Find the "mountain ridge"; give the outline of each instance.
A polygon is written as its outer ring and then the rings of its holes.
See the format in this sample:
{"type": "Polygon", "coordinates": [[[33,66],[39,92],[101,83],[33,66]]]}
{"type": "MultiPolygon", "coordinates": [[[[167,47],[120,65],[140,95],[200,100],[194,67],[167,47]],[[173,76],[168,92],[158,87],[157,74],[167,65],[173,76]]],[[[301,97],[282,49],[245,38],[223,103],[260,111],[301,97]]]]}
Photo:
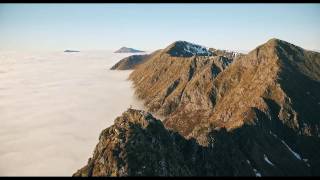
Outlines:
{"type": "MultiPolygon", "coordinates": [[[[160,158],[157,154],[169,151],[179,152],[169,164],[180,158],[185,159],[188,163],[184,168],[186,172],[180,172],[181,166],[177,164],[177,169],[171,166],[170,173],[159,174],[153,171],[155,175],[237,175],[242,172],[249,176],[288,175],[319,175],[320,169],[320,153],[316,150],[320,148],[319,121],[320,91],[320,53],[309,51],[282,40],[274,38],[258,46],[247,54],[233,56],[222,51],[220,55],[214,52],[208,56],[201,54],[191,54],[179,56],[175,53],[171,54],[166,52],[172,49],[172,44],[163,50],[149,57],[147,61],[141,64],[130,74],[129,79],[133,81],[136,96],[143,100],[147,111],[163,116],[163,124],[165,131],[177,133],[186,142],[194,141],[197,145],[192,147],[202,150],[191,153],[189,160],[180,156],[188,156],[188,151],[183,151],[175,146],[157,149],[157,153],[147,152],[155,159],[160,158]],[[192,158],[198,159],[197,163],[193,163],[192,158]],[[190,170],[189,165],[196,168],[190,170]],[[199,153],[204,156],[198,157],[199,153]],[[196,167],[207,167],[202,169],[196,167]]],[[[139,161],[141,166],[152,166],[148,161],[139,161]]],[[[117,175],[138,175],[127,169],[125,174],[114,174],[117,175]]],[[[128,160],[121,160],[129,167],[135,164],[130,165],[128,160]]],[[[133,153],[139,154],[144,152],[132,149],[133,153]]],[[[91,162],[92,166],[96,165],[100,166],[97,162],[91,162]]],[[[128,111],[129,114],[136,114],[136,111],[128,111]]],[[[76,175],[80,175],[87,170],[80,171],[76,175]]],[[[101,151],[98,156],[105,157],[101,151]]],[[[151,139],[158,136],[149,135],[151,139]]],[[[143,172],[139,175],[149,175],[143,172]]],[[[103,168],[110,168],[112,164],[103,168]]],[[[83,173],[82,175],[95,175],[83,173]]]]}

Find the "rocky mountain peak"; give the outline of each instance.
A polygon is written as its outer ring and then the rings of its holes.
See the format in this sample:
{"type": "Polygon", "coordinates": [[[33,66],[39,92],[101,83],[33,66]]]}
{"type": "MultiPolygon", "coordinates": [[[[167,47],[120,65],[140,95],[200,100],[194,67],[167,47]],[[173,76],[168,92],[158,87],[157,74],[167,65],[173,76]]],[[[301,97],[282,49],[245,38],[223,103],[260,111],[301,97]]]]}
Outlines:
{"type": "Polygon", "coordinates": [[[177,57],[183,57],[202,56],[210,56],[214,54],[206,48],[206,47],[192,43],[185,41],[177,41],[167,47],[164,51],[172,56],[177,57]]]}
{"type": "Polygon", "coordinates": [[[252,51],[259,50],[268,50],[270,53],[274,49],[277,54],[281,53],[285,53],[287,55],[293,54],[296,53],[302,52],[304,49],[300,47],[290,43],[283,40],[278,39],[276,38],[272,38],[265,43],[259,46],[255,49],[252,51]]]}

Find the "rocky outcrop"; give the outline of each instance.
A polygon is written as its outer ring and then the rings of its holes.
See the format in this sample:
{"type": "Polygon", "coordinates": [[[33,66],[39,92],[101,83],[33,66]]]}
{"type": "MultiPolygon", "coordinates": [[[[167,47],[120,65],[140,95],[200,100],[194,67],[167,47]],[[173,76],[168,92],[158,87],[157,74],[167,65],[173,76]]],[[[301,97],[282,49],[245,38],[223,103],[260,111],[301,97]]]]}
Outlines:
{"type": "Polygon", "coordinates": [[[230,59],[234,59],[245,55],[245,54],[233,51],[222,50],[213,48],[209,48],[210,51],[214,53],[213,54],[220,56],[224,56],[230,59]]]}
{"type": "Polygon", "coordinates": [[[138,50],[131,48],[125,47],[121,47],[121,48],[114,52],[115,53],[140,53],[145,51],[138,50]]]}
{"type": "Polygon", "coordinates": [[[129,109],[114,121],[114,125],[102,131],[100,135],[99,142],[96,147],[92,158],[90,158],[87,165],[75,173],[74,176],[192,176],[215,175],[254,175],[252,168],[247,162],[241,152],[237,149],[229,149],[226,144],[233,143],[228,141],[224,142],[216,142],[219,148],[203,147],[196,143],[195,139],[187,140],[177,133],[166,129],[163,125],[160,120],[155,119],[152,115],[143,111],[129,109]]]}

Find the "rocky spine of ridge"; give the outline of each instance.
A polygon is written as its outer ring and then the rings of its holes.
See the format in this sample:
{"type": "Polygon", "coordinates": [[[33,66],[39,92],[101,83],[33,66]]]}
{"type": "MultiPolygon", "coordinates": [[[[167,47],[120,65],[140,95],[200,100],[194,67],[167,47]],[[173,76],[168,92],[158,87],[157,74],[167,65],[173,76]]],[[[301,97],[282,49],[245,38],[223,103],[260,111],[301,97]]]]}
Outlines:
{"type": "Polygon", "coordinates": [[[112,126],[102,131],[92,157],[88,161],[87,165],[77,171],[73,176],[248,176],[287,175],[311,175],[311,171],[308,163],[298,159],[292,150],[288,150],[288,146],[284,141],[279,141],[276,135],[269,136],[260,132],[264,129],[260,126],[246,125],[232,132],[227,132],[225,128],[216,129],[212,129],[208,135],[209,142],[207,146],[203,146],[197,143],[196,139],[186,139],[178,133],[165,128],[161,121],[154,118],[151,114],[140,110],[129,109],[120,116],[116,118],[112,126]],[[241,137],[251,134],[247,139],[241,137]],[[257,140],[260,144],[255,144],[257,140]],[[274,155],[279,157],[275,159],[274,155]],[[266,150],[263,146],[267,146],[266,150]],[[273,148],[269,147],[271,144],[273,148]]]}
{"type": "MultiPolygon", "coordinates": [[[[218,148],[200,146],[194,139],[187,140],[177,133],[166,129],[160,120],[155,119],[151,114],[139,110],[129,109],[119,117],[115,119],[114,125],[102,131],[92,157],[88,160],[88,164],[76,172],[73,176],[205,176],[224,176],[229,175],[250,176],[254,176],[255,174],[251,166],[238,149],[229,149],[227,144],[232,145],[232,142],[228,140],[214,143],[218,148]]],[[[226,136],[222,132],[220,136],[226,136]]]]}
{"type": "Polygon", "coordinates": [[[214,53],[213,54],[220,56],[224,56],[230,59],[235,59],[245,55],[245,54],[233,51],[222,50],[213,48],[209,48],[210,51],[214,53]]]}

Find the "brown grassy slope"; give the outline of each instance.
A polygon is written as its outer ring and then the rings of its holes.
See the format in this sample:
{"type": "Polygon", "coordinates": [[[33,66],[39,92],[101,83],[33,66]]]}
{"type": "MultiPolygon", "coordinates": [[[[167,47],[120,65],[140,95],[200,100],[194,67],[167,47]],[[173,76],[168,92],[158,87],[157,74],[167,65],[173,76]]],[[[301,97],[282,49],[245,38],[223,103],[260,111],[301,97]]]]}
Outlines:
{"type": "MultiPolygon", "coordinates": [[[[212,128],[223,127],[227,128],[231,133],[242,129],[247,124],[255,125],[261,132],[248,132],[244,137],[239,137],[239,141],[247,141],[250,139],[256,139],[246,145],[239,145],[247,151],[262,151],[254,148],[253,144],[259,144],[257,147],[264,149],[274,161],[279,161],[279,164],[283,169],[288,167],[284,161],[279,160],[282,155],[277,155],[275,149],[278,147],[271,144],[265,144],[266,138],[273,136],[277,139],[286,142],[292,149],[300,154],[302,158],[306,159],[311,166],[311,170],[313,174],[318,174],[320,167],[320,158],[318,151],[320,147],[319,130],[320,119],[320,80],[319,76],[320,68],[320,53],[305,50],[287,42],[276,39],[271,39],[266,43],[258,47],[247,55],[235,62],[215,79],[213,91],[216,96],[216,104],[209,118],[203,118],[188,136],[196,138],[200,144],[206,145],[209,142],[207,134],[210,134],[212,128]],[[257,139],[261,135],[267,136],[266,137],[257,139]]],[[[257,158],[262,156],[261,154],[256,157],[249,154],[247,155],[252,158],[257,158]]]]}
{"type": "Polygon", "coordinates": [[[276,39],[271,39],[248,54],[240,57],[228,67],[222,63],[224,58],[220,56],[209,56],[173,57],[163,51],[152,58],[133,72],[130,76],[134,83],[138,97],[144,100],[148,110],[155,112],[166,117],[164,122],[166,126],[179,132],[185,136],[189,135],[198,124],[213,124],[218,127],[224,127],[231,129],[242,126],[244,122],[252,122],[252,108],[256,108],[265,113],[270,114],[270,109],[266,100],[274,101],[280,108],[279,116],[281,121],[290,128],[317,136],[319,127],[318,112],[319,93],[315,93],[319,90],[319,53],[308,51],[286,42],[276,39]]]}
{"type": "MultiPolygon", "coordinates": [[[[301,128],[303,123],[311,129],[318,128],[319,124],[319,120],[313,121],[320,117],[320,113],[316,111],[317,105],[319,109],[320,97],[318,91],[320,88],[320,78],[319,74],[320,70],[320,54],[310,51],[306,51],[301,48],[281,40],[271,39],[266,43],[258,47],[247,55],[242,57],[223,72],[215,79],[213,91],[216,96],[216,104],[213,110],[213,115],[207,120],[215,123],[219,126],[224,126],[228,128],[234,128],[241,125],[244,121],[250,120],[250,110],[254,107],[266,113],[270,110],[264,99],[272,100],[280,106],[279,116],[281,121],[291,128],[297,130],[301,128]],[[304,104],[305,108],[295,104],[295,102],[304,104]]],[[[319,133],[313,133],[316,137],[319,133]]]]}

